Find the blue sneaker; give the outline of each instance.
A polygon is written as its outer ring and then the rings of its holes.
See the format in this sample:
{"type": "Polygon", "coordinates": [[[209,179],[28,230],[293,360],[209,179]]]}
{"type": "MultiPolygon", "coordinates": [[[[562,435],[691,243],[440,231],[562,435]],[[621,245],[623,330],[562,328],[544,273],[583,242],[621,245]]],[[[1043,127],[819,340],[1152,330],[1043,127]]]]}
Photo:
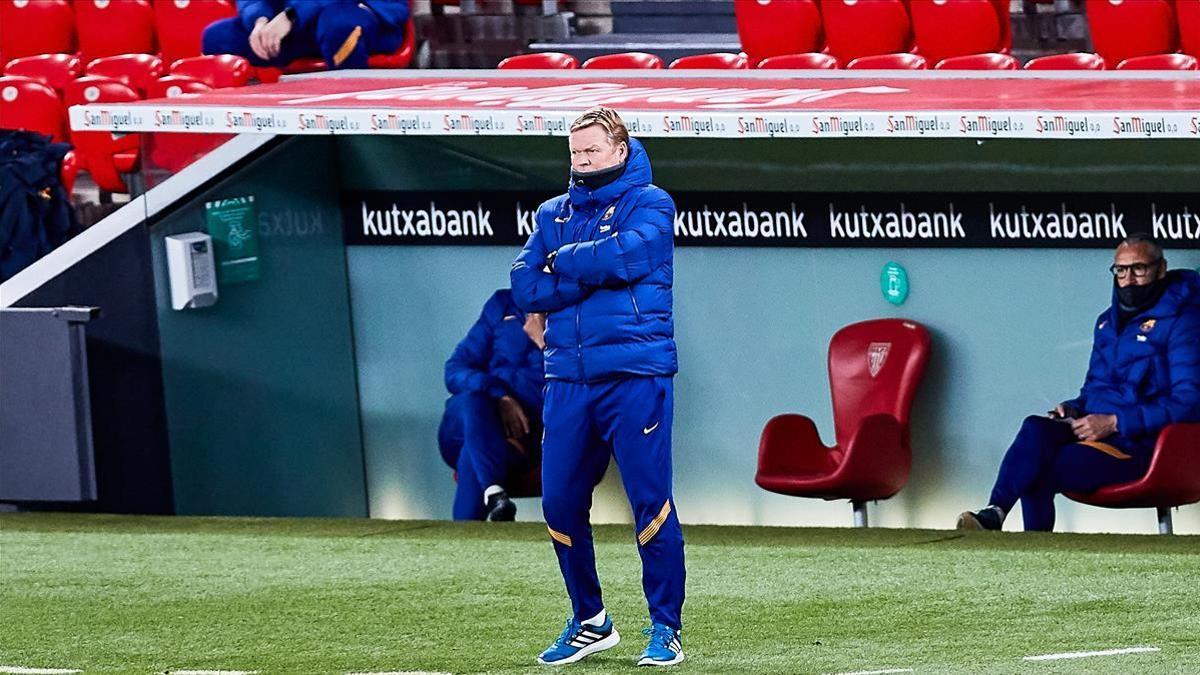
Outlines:
{"type": "Polygon", "coordinates": [[[580,623],[573,618],[567,621],[566,628],[554,643],[537,657],[539,663],[545,665],[564,665],[577,662],[594,653],[612,648],[619,643],[620,637],[613,624],[611,617],[606,617],[604,624],[600,626],[580,623]]]}
{"type": "Polygon", "coordinates": [[[643,634],[649,637],[648,645],[637,660],[637,666],[666,666],[678,664],[684,660],[680,639],[681,632],[662,624],[655,623],[651,628],[643,629],[643,634]]]}

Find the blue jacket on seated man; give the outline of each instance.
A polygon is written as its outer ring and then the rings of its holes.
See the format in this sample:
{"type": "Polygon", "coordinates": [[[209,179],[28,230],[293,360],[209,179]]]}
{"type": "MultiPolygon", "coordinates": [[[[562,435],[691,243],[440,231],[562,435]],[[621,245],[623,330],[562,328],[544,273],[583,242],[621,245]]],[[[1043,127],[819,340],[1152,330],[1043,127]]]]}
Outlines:
{"type": "Polygon", "coordinates": [[[1029,416],[1005,455],[987,507],[959,515],[960,529],[1000,529],[1006,515],[1020,499],[1026,530],[1052,530],[1055,521],[1054,496],[1061,493],[1089,493],[1106,486],[1136,481],[1147,472],[1160,432],[1170,424],[1200,421],[1200,274],[1191,270],[1167,270],[1161,246],[1146,235],[1134,235],[1119,245],[1111,271],[1115,277],[1111,304],[1096,320],[1089,367],[1079,396],[1058,405],[1048,416],[1029,416]]]}
{"type": "Polygon", "coordinates": [[[395,52],[403,43],[410,10],[408,0],[237,0],[238,16],[215,22],[205,29],[202,40],[204,54],[235,54],[247,58],[253,65],[282,67],[299,58],[323,58],[329,68],[367,68],[368,55],[395,52]]]}
{"type": "Polygon", "coordinates": [[[541,343],[545,317],[527,313],[516,305],[509,290],[497,290],[486,303],[479,317],[445,363],[444,380],[450,394],[439,430],[439,445],[443,460],[457,471],[457,486],[452,515],[457,520],[513,520],[515,508],[504,488],[506,480],[537,461],[540,445],[544,379],[541,343]]]}

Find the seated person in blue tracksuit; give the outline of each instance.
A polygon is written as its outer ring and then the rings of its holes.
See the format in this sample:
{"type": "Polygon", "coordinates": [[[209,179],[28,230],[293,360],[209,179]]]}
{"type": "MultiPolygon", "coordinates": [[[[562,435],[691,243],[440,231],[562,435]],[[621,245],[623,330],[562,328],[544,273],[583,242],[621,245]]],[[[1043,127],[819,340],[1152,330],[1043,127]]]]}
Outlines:
{"type": "Polygon", "coordinates": [[[409,0],[237,0],[238,16],[214,22],[204,30],[201,50],[206,54],[233,54],[245,57],[255,66],[283,66],[299,58],[323,58],[329,68],[366,68],[369,54],[396,52],[403,42],[409,14],[409,0]]]}
{"type": "Polygon", "coordinates": [[[542,349],[545,315],[524,312],[514,303],[510,290],[497,290],[486,303],[480,316],[445,364],[445,384],[452,396],[447,400],[438,438],[442,458],[457,471],[457,486],[453,509],[454,520],[477,520],[512,521],[517,509],[503,487],[507,478],[536,462],[540,450],[542,393],[544,382],[542,349]]]}
{"type": "Polygon", "coordinates": [[[1079,397],[1062,403],[1046,416],[1029,416],[1003,459],[987,508],[959,515],[958,528],[1000,530],[1004,520],[1019,498],[1026,530],[1052,530],[1055,521],[1054,496],[1066,492],[1090,492],[1105,486],[1135,481],[1147,472],[1160,430],[1173,423],[1200,421],[1200,275],[1190,270],[1169,270],[1160,245],[1146,235],[1133,235],[1116,249],[1112,305],[1097,318],[1089,369],[1079,397]]]}

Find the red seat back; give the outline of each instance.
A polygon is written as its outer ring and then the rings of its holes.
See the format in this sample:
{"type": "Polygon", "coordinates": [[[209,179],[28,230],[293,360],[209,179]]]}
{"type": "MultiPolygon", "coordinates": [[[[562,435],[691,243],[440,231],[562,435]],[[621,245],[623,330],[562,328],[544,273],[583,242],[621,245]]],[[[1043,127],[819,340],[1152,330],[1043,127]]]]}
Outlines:
{"type": "Polygon", "coordinates": [[[62,141],[65,137],[65,116],[64,109],[55,91],[46,85],[31,78],[16,76],[2,76],[0,80],[0,129],[20,129],[51,135],[55,141],[62,141]]]}
{"type": "Polygon", "coordinates": [[[105,77],[119,81],[143,94],[151,84],[164,74],[165,67],[161,59],[149,54],[123,54],[96,59],[88,64],[86,70],[86,75],[105,77]]]}
{"type": "Polygon", "coordinates": [[[207,83],[195,78],[178,75],[170,75],[161,78],[151,83],[146,92],[147,98],[172,98],[184,93],[200,93],[212,91],[213,87],[207,83]]]}
{"type": "Polygon", "coordinates": [[[625,52],[598,56],[587,59],[582,65],[582,69],[663,69],[663,60],[656,55],[642,52],[625,52]]]}
{"type": "Polygon", "coordinates": [[[247,59],[235,55],[223,54],[188,57],[174,62],[170,67],[170,74],[192,78],[205,83],[211,88],[238,87],[246,85],[250,75],[250,65],[247,59]]]}
{"type": "Polygon", "coordinates": [[[8,75],[28,77],[43,83],[61,94],[68,83],[80,75],[82,71],[82,64],[79,58],[71,54],[43,54],[34,56],[28,56],[12,60],[4,68],[4,74],[8,75]]]}
{"type": "Polygon", "coordinates": [[[1117,64],[1115,70],[1159,70],[1192,71],[1200,69],[1200,62],[1196,57],[1185,54],[1158,54],[1129,58],[1117,64]]]}
{"type": "Polygon", "coordinates": [[[669,65],[669,69],[747,69],[749,65],[747,57],[741,54],[725,53],[709,53],[682,57],[674,61],[669,65]]]}
{"type": "Polygon", "coordinates": [[[1119,508],[1171,507],[1200,502],[1200,463],[1195,461],[1196,451],[1200,446],[1200,423],[1173,423],[1161,431],[1148,470],[1142,478],[1133,482],[1103,487],[1091,493],[1068,493],[1068,498],[1092,505],[1119,508]]]}
{"type": "Polygon", "coordinates": [[[1106,70],[1105,60],[1097,54],[1085,53],[1070,53],[1045,56],[1032,59],[1025,64],[1024,69],[1029,70],[1106,70]]]}
{"type": "Polygon", "coordinates": [[[770,57],[758,62],[757,69],[839,69],[840,65],[837,59],[831,55],[820,53],[805,53],[803,54],[789,54],[770,57]]]}
{"type": "Polygon", "coordinates": [[[950,57],[1001,51],[1009,46],[1002,43],[1002,26],[1009,21],[1009,14],[1006,7],[1001,16],[992,0],[920,0],[909,4],[913,31],[918,52],[933,63],[950,57]]]}
{"type": "Polygon", "coordinates": [[[1136,56],[1174,52],[1177,45],[1174,15],[1168,0],[1087,0],[1086,9],[1094,49],[1109,63],[1115,63],[1136,56]]]}
{"type": "Polygon", "coordinates": [[[236,6],[229,0],[156,0],[154,4],[154,13],[156,34],[162,57],[167,63],[201,54],[201,37],[205,28],[216,21],[237,15],[236,6]]]}
{"type": "Polygon", "coordinates": [[[754,63],[766,57],[819,51],[821,47],[821,15],[814,0],[734,0],[734,5],[738,33],[743,50],[754,63]]]}
{"type": "Polygon", "coordinates": [[[873,69],[890,70],[927,70],[927,62],[924,57],[909,53],[895,53],[860,57],[849,62],[845,68],[850,69],[862,69],[869,70],[873,69]]]}
{"type": "Polygon", "coordinates": [[[1175,10],[1179,33],[1181,49],[1184,53],[1200,58],[1200,0],[1175,0],[1175,10]]]}
{"type": "Polygon", "coordinates": [[[40,54],[73,52],[75,39],[75,20],[73,11],[67,0],[29,0],[23,3],[18,3],[11,0],[3,0],[0,4],[0,58],[5,62],[16,58],[40,54]]]}
{"type": "Polygon", "coordinates": [[[559,52],[543,52],[512,56],[504,59],[496,66],[500,69],[574,69],[578,67],[578,60],[571,55],[559,52]]]}
{"type": "Polygon", "coordinates": [[[406,68],[410,63],[415,52],[416,42],[414,22],[410,19],[405,26],[405,37],[403,42],[397,50],[390,54],[376,54],[368,56],[368,67],[374,69],[395,69],[406,68]]]}
{"type": "MultiPolygon", "coordinates": [[[[90,174],[98,186],[109,192],[129,192],[120,173],[132,171],[137,165],[140,139],[138,133],[115,137],[111,131],[90,131],[74,128],[71,132],[71,141],[75,145],[81,164],[90,174]]],[[[121,81],[99,76],[84,76],[69,84],[65,93],[65,102],[68,107],[98,103],[119,103],[139,100],[140,96],[136,90],[121,81]]]]}
{"type": "Polygon", "coordinates": [[[821,6],[824,22],[825,39],[829,52],[844,62],[863,56],[903,52],[909,49],[912,41],[909,15],[904,3],[899,0],[824,0],[821,6]]]}
{"type": "Polygon", "coordinates": [[[846,448],[864,418],[876,414],[889,414],[907,428],[912,402],[929,356],[931,339],[928,331],[920,324],[902,319],[876,319],[845,326],[833,336],[829,347],[828,364],[832,394],[836,439],[839,447],[846,448]]]}
{"type": "Polygon", "coordinates": [[[952,57],[945,59],[935,65],[934,70],[1019,70],[1019,62],[1011,55],[996,53],[987,53],[985,54],[976,54],[952,57]]]}
{"type": "Polygon", "coordinates": [[[89,62],[97,58],[121,54],[139,53],[150,54],[156,52],[154,33],[154,12],[148,0],[75,0],[76,25],[79,32],[79,47],[85,62],[89,62]]]}

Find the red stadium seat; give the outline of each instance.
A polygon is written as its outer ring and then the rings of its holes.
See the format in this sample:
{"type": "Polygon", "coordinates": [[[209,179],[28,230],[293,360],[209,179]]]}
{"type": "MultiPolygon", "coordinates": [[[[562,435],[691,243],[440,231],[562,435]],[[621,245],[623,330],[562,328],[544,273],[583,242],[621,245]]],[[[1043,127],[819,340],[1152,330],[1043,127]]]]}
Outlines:
{"type": "Polygon", "coordinates": [[[820,53],[806,53],[802,54],[791,54],[768,57],[757,64],[757,69],[839,69],[840,65],[837,59],[831,55],[820,53]]]}
{"type": "Polygon", "coordinates": [[[1029,61],[1024,65],[1024,70],[1105,70],[1107,66],[1104,59],[1097,54],[1085,53],[1070,53],[1045,56],[1036,58],[1029,61]]]}
{"type": "Polygon", "coordinates": [[[761,435],[756,483],[766,490],[787,495],[830,499],[850,499],[854,505],[856,524],[866,525],[865,501],[891,498],[907,483],[912,461],[909,417],[911,405],[929,357],[931,337],[922,325],[902,319],[876,319],[845,326],[834,335],[829,346],[828,365],[834,410],[835,446],[825,447],[812,419],[798,414],[781,414],[768,421],[761,435]]]}
{"type": "Polygon", "coordinates": [[[1168,534],[1172,532],[1170,508],[1200,502],[1200,463],[1195,462],[1196,450],[1200,448],[1200,423],[1170,425],[1161,432],[1147,473],[1139,480],[1123,484],[1105,487],[1090,493],[1067,493],[1070,499],[1086,504],[1112,508],[1157,508],[1160,533],[1168,534]]]}
{"type": "Polygon", "coordinates": [[[950,57],[1004,51],[1012,46],[1004,44],[1002,26],[1010,21],[1006,5],[1001,14],[991,0],[921,0],[909,4],[917,51],[931,62],[937,62],[950,57]]]}
{"type": "Polygon", "coordinates": [[[105,77],[119,81],[140,92],[144,93],[151,84],[165,73],[165,67],[161,59],[155,56],[147,54],[124,54],[115,56],[103,57],[92,61],[87,65],[86,74],[96,76],[105,77]]]}
{"type": "MultiPolygon", "coordinates": [[[[86,169],[98,186],[106,191],[124,193],[129,191],[121,175],[136,170],[140,161],[139,134],[128,134],[119,137],[108,131],[89,131],[73,128],[70,139],[76,148],[82,168],[86,169]]],[[[100,76],[84,76],[68,85],[65,95],[65,102],[68,107],[98,103],[118,103],[135,101],[140,98],[136,90],[120,81],[100,76]]]]}
{"type": "Polygon", "coordinates": [[[1118,63],[1115,70],[1157,70],[1180,71],[1193,71],[1200,70],[1200,61],[1196,57],[1184,54],[1158,54],[1130,58],[1118,63]]]}
{"type": "Polygon", "coordinates": [[[45,84],[60,94],[68,83],[80,75],[83,67],[80,59],[72,54],[44,54],[40,55],[23,57],[11,61],[4,67],[4,74],[9,75],[29,77],[45,84]]]}
{"type": "Polygon", "coordinates": [[[1012,55],[996,53],[986,53],[952,57],[944,59],[935,65],[934,70],[1019,70],[1019,63],[1012,55]]]}
{"type": "Polygon", "coordinates": [[[847,69],[904,70],[927,70],[927,62],[924,57],[909,53],[895,53],[860,57],[849,62],[846,67],[847,69]]]}
{"type": "Polygon", "coordinates": [[[49,135],[56,141],[64,141],[66,128],[64,108],[55,91],[43,83],[31,78],[7,75],[0,77],[0,129],[21,129],[49,135]]]}
{"type": "Polygon", "coordinates": [[[75,18],[70,4],[65,0],[32,0],[19,4],[10,0],[3,0],[0,5],[0,63],[20,57],[53,53],[72,53],[75,49],[75,18]]]}
{"type": "Polygon", "coordinates": [[[672,69],[718,69],[725,70],[749,68],[748,58],[743,54],[723,53],[709,53],[682,57],[672,62],[667,68],[672,69]]]}
{"type": "Polygon", "coordinates": [[[496,66],[500,69],[575,69],[579,66],[577,59],[573,56],[559,52],[543,52],[512,56],[504,59],[496,66]]]}
{"type": "Polygon", "coordinates": [[[202,93],[212,91],[214,87],[199,79],[182,75],[169,75],[156,80],[150,84],[146,91],[146,98],[150,99],[161,98],[172,98],[184,93],[202,93]]]}
{"type": "Polygon", "coordinates": [[[201,55],[201,37],[205,28],[216,21],[238,15],[232,0],[154,0],[154,13],[156,32],[162,58],[169,64],[177,60],[201,55]]]}
{"type": "Polygon", "coordinates": [[[1177,48],[1175,19],[1170,3],[1166,0],[1087,0],[1086,9],[1091,36],[1095,51],[1109,63],[1115,63],[1136,56],[1174,52],[1177,48]]]}
{"type": "Polygon", "coordinates": [[[663,60],[656,55],[642,52],[626,52],[624,53],[610,54],[593,57],[586,60],[581,67],[585,69],[663,69],[663,60]]]}
{"type": "Polygon", "coordinates": [[[60,168],[60,179],[67,194],[71,194],[80,168],[77,155],[73,149],[64,154],[60,168]]]}
{"type": "Polygon", "coordinates": [[[1200,0],[1175,0],[1175,10],[1179,31],[1181,50],[1185,53],[1200,58],[1200,0]]]}
{"type": "Polygon", "coordinates": [[[825,37],[828,50],[843,63],[862,56],[896,53],[908,51],[912,43],[911,25],[905,3],[900,0],[824,0],[821,5],[824,22],[825,37]]]}
{"type": "Polygon", "coordinates": [[[743,50],[754,63],[768,57],[819,51],[821,47],[821,18],[819,9],[813,0],[734,0],[737,29],[743,50]]]}
{"type": "Polygon", "coordinates": [[[239,56],[225,54],[215,55],[196,56],[178,60],[171,64],[169,71],[171,75],[183,76],[195,79],[207,84],[210,88],[238,87],[246,85],[249,79],[251,68],[248,60],[239,56]]]}
{"type": "Polygon", "coordinates": [[[151,54],[157,52],[154,36],[154,12],[148,0],[75,0],[74,4],[80,49],[84,61],[88,63],[97,58],[122,54],[142,53],[151,54]]]}

